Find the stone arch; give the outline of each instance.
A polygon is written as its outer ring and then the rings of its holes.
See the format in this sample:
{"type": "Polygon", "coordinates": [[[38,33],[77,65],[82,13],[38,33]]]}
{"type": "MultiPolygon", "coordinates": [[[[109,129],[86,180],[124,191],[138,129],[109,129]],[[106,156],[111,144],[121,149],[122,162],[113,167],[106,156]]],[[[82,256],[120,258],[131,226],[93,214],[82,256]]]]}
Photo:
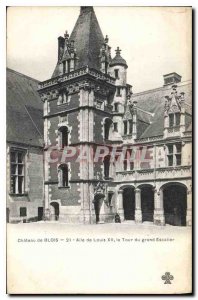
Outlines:
{"type": "Polygon", "coordinates": [[[162,191],[163,195],[163,202],[165,219],[165,223],[168,224],[176,226],[186,226],[187,201],[187,186],[184,184],[180,182],[168,182],[161,186],[160,190],[162,191]]]}
{"type": "Polygon", "coordinates": [[[135,220],[135,187],[132,185],[122,185],[119,190],[120,191],[122,191],[123,203],[124,219],[127,220],[135,220]]]}

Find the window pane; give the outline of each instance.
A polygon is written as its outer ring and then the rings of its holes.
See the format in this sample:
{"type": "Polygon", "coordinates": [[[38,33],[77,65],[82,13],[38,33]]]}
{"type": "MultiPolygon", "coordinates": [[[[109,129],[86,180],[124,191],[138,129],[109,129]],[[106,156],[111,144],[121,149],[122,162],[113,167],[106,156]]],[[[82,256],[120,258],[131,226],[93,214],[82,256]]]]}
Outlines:
{"type": "Polygon", "coordinates": [[[119,70],[117,69],[114,70],[115,74],[115,75],[116,80],[119,76],[119,70]]]}
{"type": "Polygon", "coordinates": [[[127,160],[124,160],[124,169],[126,172],[127,168],[127,160]]]}
{"type": "Polygon", "coordinates": [[[181,165],[181,156],[182,155],[178,154],[176,156],[176,165],[181,165]]]}
{"type": "Polygon", "coordinates": [[[124,121],[124,135],[128,134],[127,133],[127,121],[124,121]]]}
{"type": "Polygon", "coordinates": [[[117,96],[121,96],[121,88],[119,87],[117,87],[117,96]]]}
{"type": "Polygon", "coordinates": [[[179,126],[180,124],[180,113],[176,113],[175,115],[176,119],[176,126],[179,126]]]}
{"type": "Polygon", "coordinates": [[[18,165],[18,175],[23,175],[23,165],[18,165]]]}
{"type": "Polygon", "coordinates": [[[174,125],[174,115],[173,114],[169,114],[169,127],[173,127],[174,125]]]}
{"type": "Polygon", "coordinates": [[[11,152],[10,155],[11,162],[16,162],[16,152],[11,152]]]}
{"type": "Polygon", "coordinates": [[[130,170],[133,170],[134,168],[134,162],[130,162],[130,170]]]}
{"type": "Polygon", "coordinates": [[[168,164],[169,166],[173,166],[173,155],[169,155],[171,156],[168,156],[168,164]]]}
{"type": "Polygon", "coordinates": [[[132,120],[129,120],[129,132],[131,135],[132,131],[132,127],[133,125],[132,120]]]}
{"type": "Polygon", "coordinates": [[[181,153],[181,144],[176,144],[176,153],[181,153]]]}
{"type": "Polygon", "coordinates": [[[104,177],[107,178],[109,177],[109,173],[110,163],[110,157],[108,156],[104,158],[104,177]]]}
{"type": "Polygon", "coordinates": [[[68,186],[68,170],[67,166],[66,166],[62,168],[62,186],[64,186],[64,187],[68,186]]]}
{"type": "Polygon", "coordinates": [[[20,207],[20,217],[24,217],[27,216],[27,211],[26,207],[20,207]]]}
{"type": "Polygon", "coordinates": [[[172,154],[173,152],[173,145],[168,145],[168,150],[169,154],[172,154]]]}
{"type": "Polygon", "coordinates": [[[118,112],[118,103],[116,103],[115,102],[114,107],[115,112],[118,112]]]}
{"type": "Polygon", "coordinates": [[[18,163],[23,163],[23,153],[19,152],[18,155],[18,163]]]}
{"type": "Polygon", "coordinates": [[[117,133],[118,129],[118,123],[116,121],[114,124],[114,131],[116,131],[117,133]]]}
{"type": "Polygon", "coordinates": [[[10,185],[10,192],[12,193],[16,193],[16,176],[11,176],[10,185]]]}
{"type": "Polygon", "coordinates": [[[17,165],[15,164],[11,164],[11,174],[14,175],[16,174],[17,165]]]}
{"type": "Polygon", "coordinates": [[[23,176],[19,176],[18,179],[18,193],[21,194],[23,193],[23,184],[24,180],[23,182],[23,176]]]}

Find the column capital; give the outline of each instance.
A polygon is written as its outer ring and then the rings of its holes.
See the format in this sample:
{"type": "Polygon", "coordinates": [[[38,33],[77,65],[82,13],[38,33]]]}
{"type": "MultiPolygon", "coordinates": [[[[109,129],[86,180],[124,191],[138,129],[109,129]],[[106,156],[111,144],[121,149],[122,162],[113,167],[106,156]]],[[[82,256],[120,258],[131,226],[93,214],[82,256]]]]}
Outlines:
{"type": "Polygon", "coordinates": [[[123,194],[123,190],[118,190],[118,194],[123,194]]]}
{"type": "Polygon", "coordinates": [[[135,188],[135,193],[140,193],[141,191],[141,189],[139,188],[135,188]]]}

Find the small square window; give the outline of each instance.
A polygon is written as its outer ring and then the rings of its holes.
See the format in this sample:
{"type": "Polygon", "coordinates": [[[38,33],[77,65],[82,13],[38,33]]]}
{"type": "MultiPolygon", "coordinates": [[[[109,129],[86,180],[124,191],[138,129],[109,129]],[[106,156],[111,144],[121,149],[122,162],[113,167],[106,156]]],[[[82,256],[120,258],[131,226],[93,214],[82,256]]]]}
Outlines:
{"type": "Polygon", "coordinates": [[[114,72],[116,80],[117,79],[119,79],[119,69],[115,69],[114,72]]]}
{"type": "Polygon", "coordinates": [[[120,104],[116,103],[115,102],[114,107],[115,112],[118,112],[118,105],[120,104]]]}
{"type": "Polygon", "coordinates": [[[116,96],[120,97],[121,95],[121,88],[119,87],[117,87],[117,95],[116,96]]]}
{"type": "Polygon", "coordinates": [[[114,124],[114,131],[116,131],[117,133],[118,129],[118,123],[116,121],[114,124]]]}

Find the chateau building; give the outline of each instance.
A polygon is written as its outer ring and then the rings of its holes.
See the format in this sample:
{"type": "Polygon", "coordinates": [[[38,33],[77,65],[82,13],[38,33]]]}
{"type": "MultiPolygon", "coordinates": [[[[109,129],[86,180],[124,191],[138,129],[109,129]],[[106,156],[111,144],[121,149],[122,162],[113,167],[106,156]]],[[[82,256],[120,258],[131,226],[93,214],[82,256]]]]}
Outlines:
{"type": "MultiPolygon", "coordinates": [[[[123,53],[118,47],[112,56],[108,36],[103,36],[94,11],[93,7],[81,7],[80,14],[70,36],[67,31],[63,36],[58,37],[58,54],[57,63],[51,78],[38,84],[38,91],[43,107],[44,137],[44,148],[40,139],[40,127],[31,125],[31,129],[25,130],[30,139],[32,129],[36,136],[34,142],[27,142],[30,146],[24,150],[31,156],[31,151],[37,151],[32,160],[32,168],[38,167],[37,177],[33,174],[32,187],[35,182],[39,186],[30,202],[24,200],[25,195],[10,195],[10,205],[17,208],[32,204],[32,210],[37,210],[44,202],[44,219],[49,220],[57,220],[68,223],[80,223],[89,224],[101,222],[114,222],[117,213],[122,221],[130,220],[139,223],[152,222],[157,225],[166,225],[191,226],[192,220],[192,189],[191,185],[192,169],[191,153],[192,141],[192,86],[191,81],[182,82],[182,77],[175,72],[164,75],[164,85],[158,88],[139,93],[133,94],[132,87],[127,81],[127,72],[128,66],[123,53]],[[44,197],[40,184],[44,180],[44,197]],[[44,176],[40,169],[44,167],[44,176]]],[[[20,149],[18,142],[22,145],[25,134],[21,133],[21,137],[16,136],[16,140],[12,140],[13,148],[20,149]]],[[[36,96],[36,109],[41,110],[34,81],[26,79],[32,87],[36,96]]],[[[32,118],[38,116],[32,107],[28,112],[32,118]]],[[[26,186],[31,190],[29,179],[26,186]]],[[[12,148],[9,143],[8,152],[12,148]]]]}
{"type": "Polygon", "coordinates": [[[24,222],[35,221],[43,219],[43,111],[42,102],[37,91],[38,81],[15,71],[7,68],[7,109],[6,113],[7,133],[7,191],[7,222],[24,222]]]}
{"type": "Polygon", "coordinates": [[[58,219],[65,222],[89,223],[102,222],[113,222],[117,212],[122,220],[133,220],[137,223],[149,221],[161,225],[168,224],[185,226],[191,225],[192,217],[191,156],[192,120],[191,97],[191,81],[182,82],[180,75],[174,72],[170,74],[164,75],[164,85],[159,88],[135,94],[132,93],[132,86],[127,83],[127,63],[121,55],[121,50],[117,47],[116,54],[112,59],[108,36],[104,37],[99,26],[93,7],[81,7],[78,19],[70,36],[67,32],[62,36],[58,38],[58,55],[57,64],[51,78],[39,84],[39,93],[44,104],[45,176],[44,182],[45,188],[45,218],[50,219],[58,219]],[[57,147],[59,154],[64,151],[64,146],[73,147],[79,151],[84,151],[90,155],[91,151],[96,153],[99,147],[106,146],[110,151],[102,160],[89,159],[89,163],[83,159],[60,160],[56,163],[51,163],[47,157],[51,148],[51,156],[56,157],[57,147]],[[116,149],[115,159],[111,160],[114,149],[116,149]]]}

